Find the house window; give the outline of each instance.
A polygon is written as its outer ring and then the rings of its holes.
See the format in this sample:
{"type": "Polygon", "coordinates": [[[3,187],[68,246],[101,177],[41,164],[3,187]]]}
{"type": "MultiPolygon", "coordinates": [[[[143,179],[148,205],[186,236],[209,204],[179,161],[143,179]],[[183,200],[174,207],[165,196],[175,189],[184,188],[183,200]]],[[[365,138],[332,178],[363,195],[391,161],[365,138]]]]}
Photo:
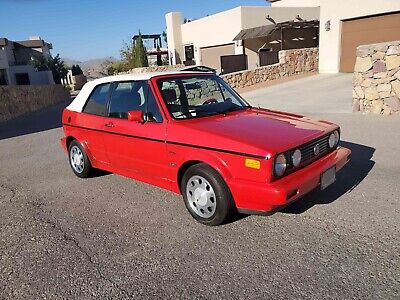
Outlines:
{"type": "Polygon", "coordinates": [[[7,74],[5,69],[0,69],[0,85],[5,85],[9,84],[7,82],[7,74]]]}
{"type": "Polygon", "coordinates": [[[194,59],[194,46],[192,45],[188,45],[190,46],[185,46],[185,57],[186,61],[190,61],[194,59]]]}
{"type": "Polygon", "coordinates": [[[17,73],[15,74],[16,84],[19,85],[30,85],[30,81],[28,73],[17,73]]]}

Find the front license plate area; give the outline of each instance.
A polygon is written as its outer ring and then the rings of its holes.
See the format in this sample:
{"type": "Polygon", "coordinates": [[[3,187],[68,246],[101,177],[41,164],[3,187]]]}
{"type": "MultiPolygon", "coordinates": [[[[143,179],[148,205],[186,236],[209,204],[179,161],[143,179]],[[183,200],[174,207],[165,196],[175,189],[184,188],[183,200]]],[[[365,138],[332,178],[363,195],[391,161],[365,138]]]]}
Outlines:
{"type": "Polygon", "coordinates": [[[325,189],[336,181],[336,168],[335,166],[330,168],[321,174],[321,190],[323,190],[325,189]]]}

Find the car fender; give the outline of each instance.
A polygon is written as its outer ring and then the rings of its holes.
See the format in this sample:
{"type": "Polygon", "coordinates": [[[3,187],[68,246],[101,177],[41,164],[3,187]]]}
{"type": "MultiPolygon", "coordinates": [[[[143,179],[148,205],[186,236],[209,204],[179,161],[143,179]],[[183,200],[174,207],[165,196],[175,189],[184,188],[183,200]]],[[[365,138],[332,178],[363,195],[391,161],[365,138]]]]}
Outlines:
{"type": "MultiPolygon", "coordinates": [[[[82,147],[88,157],[88,158],[92,165],[95,161],[95,160],[88,146],[86,141],[82,135],[83,134],[80,134],[79,130],[75,129],[76,128],[70,128],[66,134],[66,137],[67,141],[71,138],[72,138],[78,142],[82,147]]],[[[67,151],[68,153],[68,145],[66,145],[67,151]]]]}
{"type": "Polygon", "coordinates": [[[226,181],[232,177],[232,175],[227,164],[222,158],[217,155],[213,153],[205,152],[192,152],[187,154],[183,157],[181,162],[179,166],[179,169],[186,163],[190,161],[200,161],[207,164],[216,170],[223,178],[226,181]]]}

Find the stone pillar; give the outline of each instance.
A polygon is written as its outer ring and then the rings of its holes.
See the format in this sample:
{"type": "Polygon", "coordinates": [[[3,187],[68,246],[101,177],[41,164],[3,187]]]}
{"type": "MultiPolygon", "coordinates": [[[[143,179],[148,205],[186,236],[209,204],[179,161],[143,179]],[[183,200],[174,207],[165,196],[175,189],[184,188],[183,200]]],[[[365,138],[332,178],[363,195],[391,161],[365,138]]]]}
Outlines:
{"type": "Polygon", "coordinates": [[[366,45],[361,46],[357,48],[357,54],[353,84],[353,111],[359,111],[367,113],[380,114],[391,114],[400,112],[400,41],[394,41],[385,43],[366,45]]]}

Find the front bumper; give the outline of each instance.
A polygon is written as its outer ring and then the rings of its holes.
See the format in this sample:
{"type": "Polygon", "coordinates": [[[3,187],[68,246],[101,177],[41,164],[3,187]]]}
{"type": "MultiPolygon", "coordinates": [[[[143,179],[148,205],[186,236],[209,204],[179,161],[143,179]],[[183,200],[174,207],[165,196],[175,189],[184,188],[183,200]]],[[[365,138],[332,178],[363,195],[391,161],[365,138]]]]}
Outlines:
{"type": "Polygon", "coordinates": [[[335,165],[337,171],[343,168],[350,159],[351,152],[348,148],[339,147],[335,151],[305,167],[276,181],[269,183],[257,183],[245,180],[231,179],[228,183],[235,201],[236,206],[240,213],[269,215],[283,208],[314,189],[320,185],[320,177],[323,172],[335,165]]]}

